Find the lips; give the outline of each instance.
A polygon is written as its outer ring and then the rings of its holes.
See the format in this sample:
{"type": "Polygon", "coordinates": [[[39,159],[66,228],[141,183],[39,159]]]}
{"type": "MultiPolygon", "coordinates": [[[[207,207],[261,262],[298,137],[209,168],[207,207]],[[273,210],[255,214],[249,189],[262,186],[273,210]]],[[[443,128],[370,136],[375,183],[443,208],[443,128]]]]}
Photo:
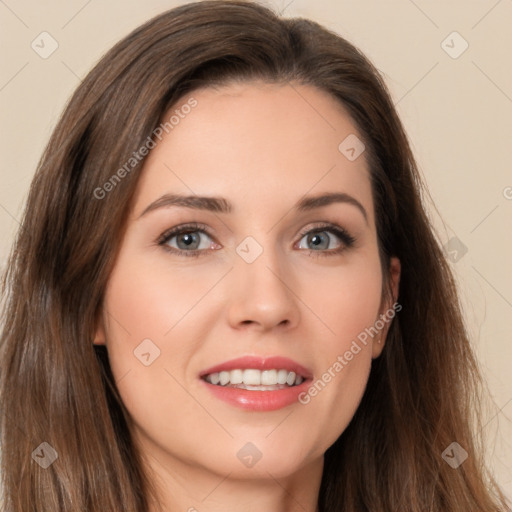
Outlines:
{"type": "Polygon", "coordinates": [[[288,358],[278,356],[265,358],[251,356],[247,356],[228,361],[209,368],[201,372],[199,376],[208,390],[218,398],[232,405],[245,409],[260,411],[271,411],[290,405],[298,401],[298,395],[308,387],[312,380],[312,372],[298,363],[288,358]]]}

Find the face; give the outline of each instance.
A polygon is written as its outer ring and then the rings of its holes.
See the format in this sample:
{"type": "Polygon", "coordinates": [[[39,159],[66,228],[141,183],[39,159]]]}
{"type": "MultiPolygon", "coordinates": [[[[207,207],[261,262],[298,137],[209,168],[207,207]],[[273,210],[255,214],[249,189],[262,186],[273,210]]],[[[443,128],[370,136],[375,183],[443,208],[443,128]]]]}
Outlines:
{"type": "MultiPolygon", "coordinates": [[[[198,102],[162,138],[148,156],[140,176],[127,227],[108,285],[95,343],[107,345],[110,362],[119,392],[132,418],[134,436],[149,456],[166,468],[186,467],[224,476],[251,478],[269,474],[281,478],[319,463],[325,451],[347,427],[363,395],[373,359],[380,355],[392,315],[393,298],[382,301],[383,276],[379,257],[369,172],[364,153],[357,157],[359,132],[337,100],[316,88],[300,85],[275,85],[253,82],[195,91],[191,96],[198,102]],[[193,196],[188,202],[178,196],[193,196]]],[[[389,273],[395,293],[398,285],[399,263],[394,258],[389,273]]]]}

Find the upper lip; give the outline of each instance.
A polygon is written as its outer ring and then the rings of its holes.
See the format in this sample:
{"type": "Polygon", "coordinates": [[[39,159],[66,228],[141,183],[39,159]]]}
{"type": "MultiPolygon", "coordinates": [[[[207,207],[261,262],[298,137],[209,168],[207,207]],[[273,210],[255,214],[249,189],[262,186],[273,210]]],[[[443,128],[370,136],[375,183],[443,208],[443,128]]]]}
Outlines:
{"type": "Polygon", "coordinates": [[[286,357],[278,356],[265,357],[253,356],[243,356],[213,366],[201,372],[199,376],[203,377],[209,374],[238,369],[256,369],[260,370],[283,369],[296,373],[306,379],[312,378],[312,372],[307,368],[295,361],[286,357]]]}

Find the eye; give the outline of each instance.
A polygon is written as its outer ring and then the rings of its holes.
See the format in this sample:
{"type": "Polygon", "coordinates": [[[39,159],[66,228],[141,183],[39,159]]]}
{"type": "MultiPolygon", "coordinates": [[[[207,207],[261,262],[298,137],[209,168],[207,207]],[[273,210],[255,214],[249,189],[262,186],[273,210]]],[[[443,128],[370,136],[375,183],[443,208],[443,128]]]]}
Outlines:
{"type": "Polygon", "coordinates": [[[318,253],[316,256],[328,256],[338,254],[354,245],[355,239],[344,229],[338,226],[330,224],[323,224],[302,233],[298,248],[303,249],[308,249],[310,244],[314,249],[309,250],[309,254],[318,253]],[[336,237],[338,240],[336,247],[330,247],[331,243],[336,243],[336,237]],[[302,242],[304,239],[306,247],[303,247],[302,242]]]}
{"type": "MultiPolygon", "coordinates": [[[[208,232],[208,226],[197,223],[193,223],[175,227],[163,233],[156,242],[166,251],[182,256],[191,256],[196,257],[207,254],[212,250],[222,247],[213,241],[208,232]],[[202,240],[205,236],[207,240],[202,240]]],[[[314,248],[309,250],[309,254],[316,256],[330,256],[338,254],[354,245],[356,239],[350,235],[347,231],[339,226],[331,224],[321,224],[300,234],[301,238],[296,248],[308,250],[307,244],[314,248]],[[335,243],[337,238],[337,244],[334,248],[330,246],[335,243]],[[302,240],[305,240],[306,247],[303,246],[302,240]]]]}
{"type": "Polygon", "coordinates": [[[207,227],[201,224],[194,223],[175,227],[163,233],[157,241],[158,245],[162,246],[167,251],[181,255],[188,256],[198,256],[207,253],[207,249],[213,249],[216,245],[207,232],[207,227]],[[201,240],[206,236],[210,241],[201,240]]]}

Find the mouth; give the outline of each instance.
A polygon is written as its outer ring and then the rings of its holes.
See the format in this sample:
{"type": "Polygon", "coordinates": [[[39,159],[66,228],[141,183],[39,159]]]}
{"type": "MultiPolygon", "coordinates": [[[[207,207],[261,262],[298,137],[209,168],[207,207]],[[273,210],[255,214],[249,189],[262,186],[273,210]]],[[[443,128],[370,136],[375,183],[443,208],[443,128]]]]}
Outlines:
{"type": "Polygon", "coordinates": [[[305,367],[290,359],[283,357],[270,357],[266,358],[247,356],[219,364],[200,373],[200,378],[212,394],[221,400],[237,407],[257,411],[269,411],[279,409],[297,402],[299,394],[304,391],[312,381],[312,373],[305,367]]]}
{"type": "Polygon", "coordinates": [[[260,391],[272,391],[300,385],[306,378],[303,376],[287,369],[276,369],[262,370],[250,368],[240,369],[210,373],[204,376],[203,379],[210,384],[241,389],[260,391]]]}

